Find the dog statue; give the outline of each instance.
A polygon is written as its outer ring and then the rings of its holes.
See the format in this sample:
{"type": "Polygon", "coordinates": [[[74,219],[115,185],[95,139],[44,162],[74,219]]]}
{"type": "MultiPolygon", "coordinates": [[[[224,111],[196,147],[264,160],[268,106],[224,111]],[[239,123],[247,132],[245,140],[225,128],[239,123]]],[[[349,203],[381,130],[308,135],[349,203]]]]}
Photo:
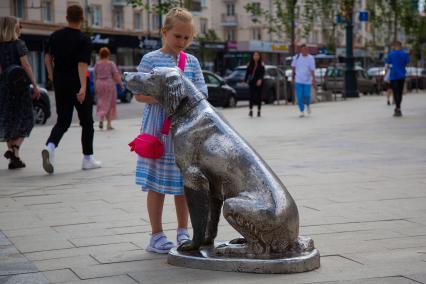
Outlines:
{"type": "Polygon", "coordinates": [[[281,181],[259,155],[225,120],[209,103],[206,98],[178,68],[157,67],[149,73],[125,73],[125,80],[129,89],[135,94],[141,94],[155,98],[164,108],[167,116],[172,118],[171,134],[173,138],[177,164],[184,178],[184,189],[193,228],[193,239],[178,247],[178,251],[185,252],[199,250],[200,246],[213,245],[217,233],[222,205],[224,218],[244,237],[215,248],[217,255],[254,258],[269,258],[293,252],[300,252],[313,249],[313,241],[309,238],[299,237],[299,217],[297,207],[293,199],[281,181]]]}

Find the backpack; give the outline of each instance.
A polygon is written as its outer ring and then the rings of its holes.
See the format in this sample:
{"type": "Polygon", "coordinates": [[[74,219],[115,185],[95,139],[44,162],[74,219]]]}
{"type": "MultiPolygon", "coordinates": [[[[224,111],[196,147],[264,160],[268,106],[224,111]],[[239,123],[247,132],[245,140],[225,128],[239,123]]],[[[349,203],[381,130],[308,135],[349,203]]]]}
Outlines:
{"type": "MultiPolygon", "coordinates": [[[[6,62],[0,62],[1,66],[11,64],[3,70],[2,69],[1,78],[2,80],[8,88],[11,93],[21,93],[28,89],[31,82],[24,68],[20,65],[12,63],[6,62]]],[[[19,61],[17,43],[9,47],[9,52],[11,56],[8,59],[16,57],[19,61]]]]}
{"type": "Polygon", "coordinates": [[[28,76],[26,72],[22,66],[15,64],[13,64],[8,67],[4,71],[2,75],[6,85],[11,93],[21,93],[28,89],[31,82],[30,81],[28,76]]]}

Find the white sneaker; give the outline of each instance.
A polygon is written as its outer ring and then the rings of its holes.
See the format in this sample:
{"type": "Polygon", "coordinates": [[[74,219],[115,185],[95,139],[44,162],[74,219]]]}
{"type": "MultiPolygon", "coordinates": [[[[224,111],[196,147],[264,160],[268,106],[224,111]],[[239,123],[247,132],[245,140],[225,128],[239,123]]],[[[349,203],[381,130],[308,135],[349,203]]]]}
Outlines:
{"type": "Polygon", "coordinates": [[[50,150],[48,149],[50,148],[46,148],[41,151],[43,163],[42,161],[42,164],[43,168],[47,173],[52,174],[54,171],[54,165],[53,167],[54,159],[54,151],[50,150]]]}
{"type": "Polygon", "coordinates": [[[311,111],[310,106],[307,106],[307,112],[309,116],[311,113],[311,111]]]}
{"type": "Polygon", "coordinates": [[[305,117],[304,116],[304,112],[301,112],[299,116],[301,118],[305,117]]]}
{"type": "Polygon", "coordinates": [[[83,170],[87,170],[99,168],[101,167],[101,162],[96,160],[92,157],[89,159],[87,159],[83,158],[82,164],[82,168],[83,170]]]}

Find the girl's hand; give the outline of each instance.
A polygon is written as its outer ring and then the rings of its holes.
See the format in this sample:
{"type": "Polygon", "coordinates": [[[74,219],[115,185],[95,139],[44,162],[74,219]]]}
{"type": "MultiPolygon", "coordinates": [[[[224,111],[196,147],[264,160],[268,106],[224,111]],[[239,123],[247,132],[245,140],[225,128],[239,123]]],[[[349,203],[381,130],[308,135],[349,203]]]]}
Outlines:
{"type": "Polygon", "coordinates": [[[256,81],[256,86],[259,86],[257,87],[261,86],[262,82],[262,80],[260,79],[256,81]]]}
{"type": "Polygon", "coordinates": [[[39,86],[33,85],[33,92],[32,99],[34,99],[38,100],[40,97],[40,91],[38,87],[39,86]]]}

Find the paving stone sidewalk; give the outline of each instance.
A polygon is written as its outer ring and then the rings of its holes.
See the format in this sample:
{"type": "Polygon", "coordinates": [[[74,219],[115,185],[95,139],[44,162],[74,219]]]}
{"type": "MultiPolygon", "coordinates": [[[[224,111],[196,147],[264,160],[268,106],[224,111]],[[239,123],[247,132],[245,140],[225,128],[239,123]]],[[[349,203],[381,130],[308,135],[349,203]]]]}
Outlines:
{"type": "MultiPolygon", "coordinates": [[[[95,131],[95,154],[104,164],[101,170],[81,171],[80,127],[74,124],[65,135],[56,154],[55,174],[47,175],[42,171],[40,151],[52,127],[36,127],[22,148],[22,156],[27,165],[24,170],[8,171],[6,159],[0,160],[0,283],[222,283],[377,283],[426,283],[426,93],[404,95],[402,118],[392,118],[392,107],[386,106],[384,97],[374,96],[336,102],[314,104],[311,117],[299,118],[294,105],[263,106],[261,118],[249,118],[247,107],[220,110],[233,127],[256,149],[282,180],[298,204],[300,216],[301,234],[311,236],[321,253],[321,268],[312,272],[288,275],[264,275],[197,270],[174,267],[167,264],[165,256],[145,252],[150,230],[146,208],[146,196],[134,183],[135,155],[129,152],[127,144],[139,131],[139,118],[116,121],[114,131],[95,131]]],[[[172,198],[167,197],[164,211],[165,229],[170,238],[174,239],[176,223],[172,198]]],[[[222,218],[220,224],[218,240],[226,240],[239,236],[222,218]]]]}

